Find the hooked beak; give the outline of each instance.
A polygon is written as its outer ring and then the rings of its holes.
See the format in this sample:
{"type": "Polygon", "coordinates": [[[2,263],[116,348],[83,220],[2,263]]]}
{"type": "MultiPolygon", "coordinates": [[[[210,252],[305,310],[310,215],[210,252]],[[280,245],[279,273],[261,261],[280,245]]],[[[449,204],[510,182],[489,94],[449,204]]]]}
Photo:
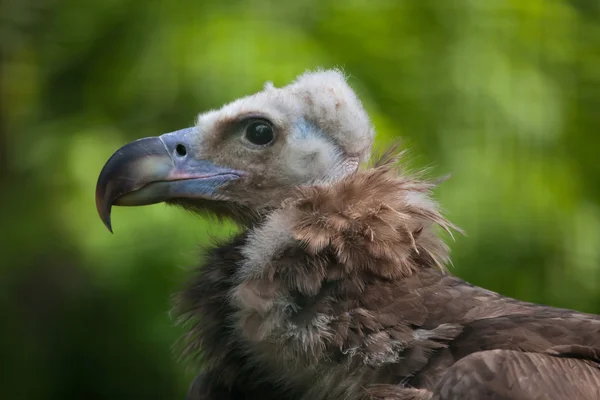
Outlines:
{"type": "Polygon", "coordinates": [[[126,206],[136,206],[153,204],[176,198],[193,198],[214,199],[218,197],[218,189],[226,183],[239,178],[244,174],[240,171],[216,165],[208,160],[195,159],[192,153],[192,145],[195,134],[195,128],[188,128],[159,136],[140,139],[125,145],[115,152],[105,164],[98,178],[96,189],[96,203],[98,214],[108,229],[112,232],[110,212],[113,205],[126,206]]]}

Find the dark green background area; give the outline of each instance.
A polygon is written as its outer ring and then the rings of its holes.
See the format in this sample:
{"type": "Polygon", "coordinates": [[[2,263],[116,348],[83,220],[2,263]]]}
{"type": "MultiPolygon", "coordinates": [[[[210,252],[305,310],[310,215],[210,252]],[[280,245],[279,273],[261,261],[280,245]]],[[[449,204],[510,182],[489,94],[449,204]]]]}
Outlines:
{"type": "Polygon", "coordinates": [[[97,175],[109,156],[125,142],[190,126],[198,113],[261,89],[267,79],[280,87],[308,68],[339,66],[345,70],[376,124],[379,150],[396,137],[404,138],[414,168],[429,167],[431,176],[453,174],[436,192],[450,219],[468,232],[452,242],[454,273],[478,285],[524,300],[600,313],[600,2],[589,0],[346,0],[273,1],[61,0],[0,0],[0,361],[0,399],[181,399],[195,370],[178,361],[174,343],[182,333],[169,316],[171,294],[178,289],[196,261],[199,248],[211,236],[224,237],[234,229],[163,205],[113,210],[115,235],[109,234],[95,213],[94,192],[97,175]]]}

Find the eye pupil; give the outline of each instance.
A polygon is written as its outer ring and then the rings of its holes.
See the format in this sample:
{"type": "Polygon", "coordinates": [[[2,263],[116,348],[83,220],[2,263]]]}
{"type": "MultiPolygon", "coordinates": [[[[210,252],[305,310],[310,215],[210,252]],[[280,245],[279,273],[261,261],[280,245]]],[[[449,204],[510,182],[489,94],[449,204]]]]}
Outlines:
{"type": "Polygon", "coordinates": [[[274,138],[274,135],[272,127],[266,123],[261,121],[257,121],[252,123],[247,127],[245,136],[248,141],[253,144],[258,145],[266,145],[272,142],[274,138]]]}

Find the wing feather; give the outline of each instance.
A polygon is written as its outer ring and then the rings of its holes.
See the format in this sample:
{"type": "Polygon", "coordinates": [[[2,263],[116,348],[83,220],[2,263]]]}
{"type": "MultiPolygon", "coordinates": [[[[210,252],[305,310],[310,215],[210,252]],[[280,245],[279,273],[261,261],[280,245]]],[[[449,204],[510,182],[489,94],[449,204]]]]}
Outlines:
{"type": "Polygon", "coordinates": [[[510,350],[493,350],[477,352],[461,359],[448,370],[434,389],[432,400],[467,400],[471,399],[488,400],[600,400],[600,365],[597,359],[591,359],[587,356],[598,352],[579,345],[577,349],[569,348],[570,353],[562,355],[559,351],[553,351],[558,355],[541,353],[529,353],[510,350]],[[572,352],[582,350],[577,355],[572,352]]]}

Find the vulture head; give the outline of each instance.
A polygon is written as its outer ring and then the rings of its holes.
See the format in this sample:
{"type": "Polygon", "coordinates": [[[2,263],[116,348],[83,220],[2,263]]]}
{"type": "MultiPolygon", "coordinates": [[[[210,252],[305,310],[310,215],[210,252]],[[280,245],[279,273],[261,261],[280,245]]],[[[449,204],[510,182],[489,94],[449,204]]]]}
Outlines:
{"type": "Polygon", "coordinates": [[[194,211],[208,211],[217,215],[230,217],[242,224],[252,223],[285,200],[295,188],[332,182],[356,171],[360,163],[369,157],[375,132],[361,103],[341,72],[336,70],[307,72],[285,87],[276,88],[269,81],[261,91],[200,115],[195,126],[158,136],[140,139],[121,147],[106,163],[97,181],[96,200],[98,214],[111,232],[110,214],[112,205],[127,206],[145,205],[162,202],[179,205],[194,211]]]}

